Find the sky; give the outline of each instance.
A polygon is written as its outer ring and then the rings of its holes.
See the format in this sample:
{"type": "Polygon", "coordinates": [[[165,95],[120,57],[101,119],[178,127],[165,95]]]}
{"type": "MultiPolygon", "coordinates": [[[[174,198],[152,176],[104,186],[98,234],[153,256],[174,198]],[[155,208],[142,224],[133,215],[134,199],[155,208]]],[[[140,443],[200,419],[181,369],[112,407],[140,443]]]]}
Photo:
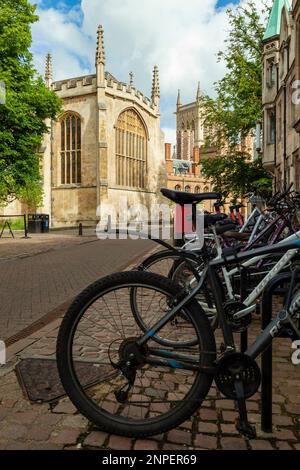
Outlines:
{"type": "Polygon", "coordinates": [[[214,83],[225,74],[224,63],[218,63],[216,55],[218,51],[224,48],[224,41],[228,33],[227,9],[247,0],[29,0],[36,5],[40,20],[32,26],[34,63],[39,73],[44,74],[45,55],[50,52],[53,57],[54,81],[94,73],[95,65],[96,32],[99,24],[103,24],[106,55],[106,68],[119,80],[125,82],[129,81],[129,72],[134,72],[134,85],[147,96],[151,96],[152,69],[154,65],[158,65],[160,74],[161,96],[161,125],[168,142],[175,143],[175,116],[177,93],[180,88],[183,104],[194,101],[199,80],[204,92],[213,95],[214,91],[214,83]]]}

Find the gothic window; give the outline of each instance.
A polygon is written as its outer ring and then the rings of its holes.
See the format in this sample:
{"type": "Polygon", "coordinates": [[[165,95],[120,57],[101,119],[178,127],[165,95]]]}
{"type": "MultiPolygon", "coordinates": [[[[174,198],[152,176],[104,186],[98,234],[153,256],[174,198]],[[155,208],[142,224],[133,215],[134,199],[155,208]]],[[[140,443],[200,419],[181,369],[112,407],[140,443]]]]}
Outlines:
{"type": "Polygon", "coordinates": [[[81,184],[81,118],[76,114],[68,111],[62,118],[60,122],[61,128],[61,184],[81,184]]]}
{"type": "Polygon", "coordinates": [[[175,188],[176,191],[181,191],[181,186],[180,185],[176,185],[175,188]]]}
{"type": "Polygon", "coordinates": [[[145,127],[140,117],[133,109],[130,109],[125,111],[119,116],[116,127],[116,177],[117,185],[133,188],[145,189],[146,185],[147,159],[147,136],[145,127]]]}
{"type": "Polygon", "coordinates": [[[186,187],[185,185],[185,192],[190,193],[191,192],[191,188],[188,184],[186,187]]]}
{"type": "Polygon", "coordinates": [[[197,186],[195,188],[195,193],[198,194],[201,192],[200,188],[201,187],[197,186]]]}

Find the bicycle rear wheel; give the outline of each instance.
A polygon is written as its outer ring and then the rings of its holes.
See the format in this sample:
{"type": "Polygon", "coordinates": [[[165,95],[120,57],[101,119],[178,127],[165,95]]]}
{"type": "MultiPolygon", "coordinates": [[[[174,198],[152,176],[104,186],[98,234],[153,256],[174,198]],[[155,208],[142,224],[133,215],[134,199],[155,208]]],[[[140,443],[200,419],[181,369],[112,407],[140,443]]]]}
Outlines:
{"type": "MultiPolygon", "coordinates": [[[[200,279],[200,273],[204,267],[204,263],[200,257],[196,257],[188,253],[182,252],[177,253],[172,251],[167,250],[156,253],[143,261],[138,268],[140,270],[155,273],[167,277],[183,288],[188,292],[192,291],[197,285],[200,279]]],[[[206,314],[210,322],[213,329],[217,328],[218,324],[218,318],[213,296],[209,285],[206,281],[201,290],[195,298],[206,314]]],[[[154,318],[149,318],[148,312],[143,310],[143,306],[139,304],[136,294],[136,292],[133,288],[131,293],[132,305],[132,310],[138,324],[143,331],[146,331],[149,326],[149,322],[153,322],[154,318]]],[[[161,336],[157,340],[163,344],[167,344],[161,336]]],[[[177,316],[176,321],[180,323],[183,319],[177,316]]]]}
{"type": "MultiPolygon", "coordinates": [[[[111,433],[133,437],[144,437],[164,432],[178,425],[190,417],[199,407],[209,391],[213,378],[210,371],[204,369],[214,366],[216,351],[214,336],[207,318],[196,302],[192,301],[181,311],[189,325],[188,330],[183,328],[176,333],[184,341],[187,336],[196,338],[196,345],[191,348],[174,349],[170,347],[163,350],[163,357],[171,357],[174,352],[192,358],[198,365],[193,370],[179,369],[176,361],[166,359],[165,365],[148,363],[157,348],[157,343],[151,339],[143,352],[143,356],[147,359],[134,369],[134,379],[129,391],[123,395],[128,386],[128,377],[119,371],[116,365],[128,347],[141,336],[141,331],[132,315],[130,297],[132,287],[143,290],[152,300],[148,302],[149,309],[169,311],[168,302],[178,293],[178,287],[165,278],[148,273],[134,272],[127,272],[107,277],[90,286],[74,301],[62,322],[57,340],[57,360],[60,377],[63,385],[70,398],[79,411],[100,428],[111,433]]],[[[173,329],[166,324],[164,336],[173,335],[173,329]]]]}

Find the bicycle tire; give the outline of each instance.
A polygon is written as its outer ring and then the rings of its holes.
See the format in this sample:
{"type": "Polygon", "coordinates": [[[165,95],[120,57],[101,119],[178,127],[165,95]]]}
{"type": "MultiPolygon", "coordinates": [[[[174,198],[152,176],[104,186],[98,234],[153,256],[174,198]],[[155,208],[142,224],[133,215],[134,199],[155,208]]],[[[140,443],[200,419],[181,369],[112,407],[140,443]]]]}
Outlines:
{"type": "MultiPolygon", "coordinates": [[[[210,389],[213,379],[213,374],[197,370],[193,386],[186,399],[179,402],[177,408],[171,408],[166,414],[144,419],[138,422],[110,414],[98,408],[85,393],[75,374],[71,347],[76,327],[89,305],[101,296],[105,292],[110,289],[114,289],[121,285],[133,285],[137,283],[161,290],[171,297],[178,293],[178,286],[163,277],[154,274],[132,271],[109,276],[96,282],[83,291],[73,302],[65,316],[60,327],[57,342],[57,365],[61,381],[69,398],[78,410],[93,423],[104,431],[119,435],[140,438],[160,434],[174,428],[189,418],[201,405],[210,389]]],[[[198,336],[201,351],[207,352],[200,355],[201,366],[210,367],[214,365],[216,354],[216,345],[214,335],[207,319],[197,302],[192,300],[184,309],[185,313],[193,324],[198,336]]]]}

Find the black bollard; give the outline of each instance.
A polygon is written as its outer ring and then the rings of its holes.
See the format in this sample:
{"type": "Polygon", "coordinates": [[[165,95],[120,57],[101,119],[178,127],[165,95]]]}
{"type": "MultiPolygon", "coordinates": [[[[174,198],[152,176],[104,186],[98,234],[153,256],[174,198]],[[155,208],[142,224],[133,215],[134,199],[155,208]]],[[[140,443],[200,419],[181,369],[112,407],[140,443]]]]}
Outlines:
{"type": "Polygon", "coordinates": [[[83,226],[81,222],[79,225],[79,236],[83,236],[83,226]]]}

